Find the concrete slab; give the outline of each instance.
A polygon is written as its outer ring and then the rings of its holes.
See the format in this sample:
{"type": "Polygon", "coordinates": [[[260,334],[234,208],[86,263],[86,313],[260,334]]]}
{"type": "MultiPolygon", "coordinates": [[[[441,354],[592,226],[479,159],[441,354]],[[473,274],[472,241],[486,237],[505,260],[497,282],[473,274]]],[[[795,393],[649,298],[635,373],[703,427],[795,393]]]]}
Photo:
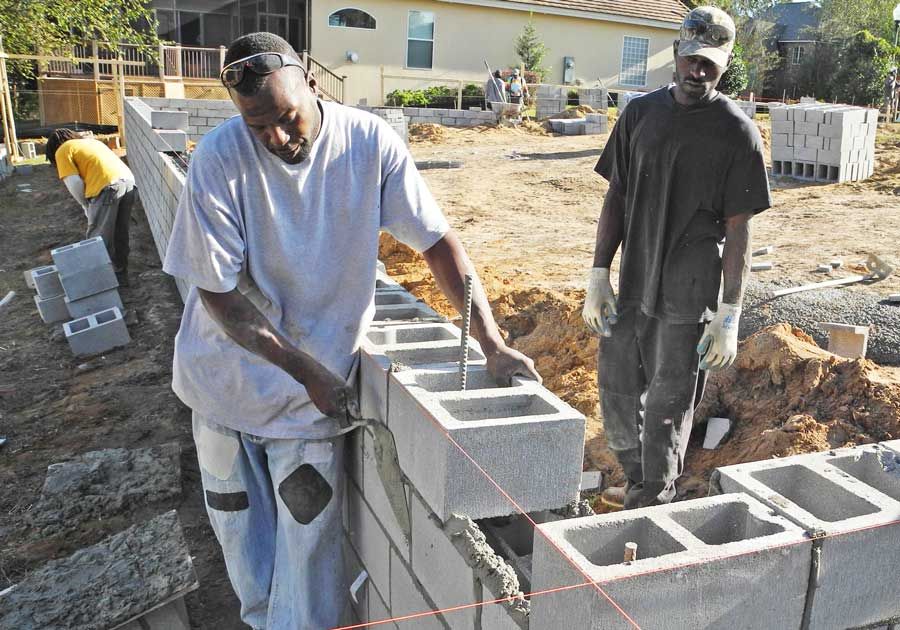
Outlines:
{"type": "Polygon", "coordinates": [[[61,277],[71,276],[80,271],[106,265],[111,263],[102,237],[98,236],[51,250],[51,255],[61,277]]]}
{"type": "Polygon", "coordinates": [[[871,445],[821,454],[797,456],[720,468],[713,475],[724,492],[745,492],[768,504],[775,511],[810,532],[827,536],[821,540],[821,567],[810,619],[810,628],[833,629],[866,626],[900,615],[900,602],[896,581],[884,579],[873,567],[897,565],[900,561],[900,547],[897,542],[900,531],[900,478],[881,467],[883,447],[871,445]]]}
{"type": "MultiPolygon", "coordinates": [[[[541,532],[534,537],[533,592],[586,582],[585,578],[565,557],[569,558],[607,593],[641,628],[700,628],[730,630],[737,628],[799,628],[803,614],[812,548],[801,529],[782,517],[772,516],[765,506],[747,496],[733,494],[610,514],[563,520],[538,526],[541,532]],[[637,561],[623,563],[626,542],[637,543],[637,561]]],[[[533,597],[530,626],[546,630],[634,628],[592,585],[533,597]]]]}
{"type": "Polygon", "coordinates": [[[73,319],[77,319],[92,314],[108,310],[115,307],[123,312],[124,308],[118,290],[114,288],[109,290],[98,293],[76,300],[70,300],[67,296],[65,299],[66,308],[73,319]]]}
{"type": "Polygon", "coordinates": [[[174,509],[143,524],[135,525],[90,547],[85,548],[64,559],[50,561],[0,596],[0,628],[71,628],[76,619],[80,628],[90,629],[112,628],[132,621],[198,587],[197,579],[177,515],[174,509]]]}
{"type": "Polygon", "coordinates": [[[35,268],[30,272],[33,287],[42,299],[47,299],[59,296],[63,293],[63,288],[60,282],[59,274],[55,265],[35,268]]]}
{"type": "Polygon", "coordinates": [[[67,340],[73,353],[77,355],[97,354],[131,342],[121,311],[117,307],[108,310],[89,315],[63,324],[64,332],[67,340]]]}
{"type": "MultiPolygon", "coordinates": [[[[453,514],[464,514],[475,519],[512,514],[518,510],[459,449],[464,450],[526,511],[561,508],[577,498],[583,455],[584,417],[534,381],[515,379],[515,387],[456,391],[452,370],[439,375],[412,370],[389,374],[388,425],[395,435],[401,468],[437,516],[444,522],[453,514]]],[[[479,375],[473,379],[489,379],[490,375],[479,375]]]]}
{"type": "Polygon", "coordinates": [[[69,300],[80,300],[102,292],[117,288],[119,284],[111,264],[107,263],[96,267],[87,268],[71,273],[67,276],[60,278],[61,285],[69,300]]]}

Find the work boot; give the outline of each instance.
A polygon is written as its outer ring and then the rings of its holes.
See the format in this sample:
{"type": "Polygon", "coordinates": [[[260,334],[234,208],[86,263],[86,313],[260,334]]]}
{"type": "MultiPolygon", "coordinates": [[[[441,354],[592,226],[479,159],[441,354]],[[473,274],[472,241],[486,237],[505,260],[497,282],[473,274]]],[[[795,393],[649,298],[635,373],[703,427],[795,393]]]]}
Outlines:
{"type": "Polygon", "coordinates": [[[604,489],[600,497],[602,505],[613,511],[619,511],[624,509],[626,490],[626,486],[615,486],[604,489]]]}

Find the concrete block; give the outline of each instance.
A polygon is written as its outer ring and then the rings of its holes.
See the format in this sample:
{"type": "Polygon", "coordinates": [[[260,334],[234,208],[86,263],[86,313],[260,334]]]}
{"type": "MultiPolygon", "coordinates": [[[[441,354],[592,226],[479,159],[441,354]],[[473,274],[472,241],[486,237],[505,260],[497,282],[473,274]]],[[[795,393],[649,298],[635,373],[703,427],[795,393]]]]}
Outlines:
{"type": "Polygon", "coordinates": [[[821,109],[810,109],[806,111],[805,118],[805,124],[820,124],[824,122],[825,116],[825,111],[821,109]]]}
{"type": "Polygon", "coordinates": [[[30,275],[32,282],[32,286],[42,299],[49,299],[63,294],[63,288],[60,282],[59,274],[56,267],[52,265],[34,269],[30,271],[30,275]]]}
{"type": "Polygon", "coordinates": [[[54,249],[50,252],[61,278],[67,277],[85,269],[90,269],[111,263],[102,237],[98,236],[89,239],[54,249]]]}
{"type": "Polygon", "coordinates": [[[407,304],[413,304],[418,302],[417,298],[411,294],[403,290],[398,291],[376,291],[374,298],[374,302],[376,306],[407,304]]]}
{"type": "MultiPolygon", "coordinates": [[[[533,591],[584,583],[586,574],[642,628],[763,628],[799,628],[803,614],[811,558],[810,543],[800,528],[781,517],[771,515],[765,506],[745,495],[732,494],[612,514],[565,520],[539,525],[540,533],[534,536],[533,591]],[[637,543],[637,561],[623,562],[625,542],[637,543]]],[[[530,627],[551,630],[567,628],[634,628],[592,585],[532,598],[530,627]]]]}
{"type": "Polygon", "coordinates": [[[161,130],[178,130],[187,131],[189,116],[187,112],[167,110],[151,110],[150,115],[151,128],[161,130]]]}
{"type": "Polygon", "coordinates": [[[770,106],[769,111],[770,115],[770,119],[774,128],[774,123],[788,121],[788,108],[784,106],[770,106]]]}
{"type": "Polygon", "coordinates": [[[38,270],[44,269],[47,267],[43,266],[25,270],[23,273],[24,280],[28,288],[32,289],[36,288],[33,280],[32,273],[38,270]]]}
{"type": "MultiPolygon", "coordinates": [[[[481,583],[443,529],[443,525],[414,491],[411,498],[412,548],[411,566],[412,571],[436,605],[441,609],[470,604],[481,601],[482,591],[481,583]]],[[[470,608],[446,614],[447,622],[454,628],[477,628],[478,608],[470,608]]]]}
{"type": "Polygon", "coordinates": [[[394,324],[408,324],[418,322],[444,322],[447,320],[441,316],[425,304],[420,302],[408,304],[389,304],[376,307],[372,325],[379,326],[394,324]]]}
{"type": "Polygon", "coordinates": [[[367,595],[369,603],[369,621],[374,622],[383,622],[373,627],[382,628],[386,630],[398,630],[397,624],[392,622],[385,621],[392,618],[389,607],[377,589],[370,585],[367,595]]]}
{"type": "Polygon", "coordinates": [[[792,146],[792,135],[786,134],[776,134],[778,133],[772,135],[772,147],[785,147],[792,146]]]}
{"type": "Polygon", "coordinates": [[[819,324],[829,335],[828,351],[843,357],[854,359],[865,358],[869,333],[869,326],[854,325],[827,322],[819,324]]]}
{"type": "Polygon", "coordinates": [[[107,263],[96,267],[84,269],[60,278],[61,285],[69,301],[81,300],[88,297],[117,288],[119,284],[111,264],[107,263]]]}
{"type": "Polygon", "coordinates": [[[352,483],[347,483],[347,518],[345,525],[350,543],[367,571],[371,582],[379,590],[389,594],[390,582],[390,554],[391,544],[373,511],[365,501],[360,490],[352,483]]]}
{"type": "MultiPolygon", "coordinates": [[[[377,469],[377,458],[373,436],[365,430],[362,441],[362,473],[363,485],[360,489],[365,501],[395,550],[408,562],[411,555],[411,536],[409,530],[399,522],[390,501],[388,492],[394,492],[395,488],[386,488],[377,469]]],[[[405,484],[401,489],[409,506],[410,488],[405,484]]]]}
{"type": "Polygon", "coordinates": [[[180,597],[148,612],[123,626],[117,626],[116,630],[190,630],[190,624],[184,597],[180,597]]]}
{"type": "Polygon", "coordinates": [[[814,136],[818,135],[819,131],[819,127],[818,123],[812,122],[797,122],[795,119],[794,132],[795,134],[810,135],[814,136]]]}
{"type": "Polygon", "coordinates": [[[64,332],[71,349],[75,355],[83,355],[100,353],[131,342],[121,311],[117,308],[113,308],[70,321],[63,324],[64,332]]]}
{"type": "MultiPolygon", "coordinates": [[[[391,616],[397,617],[437,610],[437,606],[428,599],[417,579],[412,575],[409,567],[394,550],[391,550],[390,595],[391,616]]],[[[448,630],[449,626],[441,613],[416,618],[413,623],[414,627],[418,630],[448,630]]]]}
{"type": "MultiPolygon", "coordinates": [[[[793,147],[775,146],[773,145],[771,149],[771,156],[773,161],[781,161],[792,162],[795,156],[793,147]]],[[[785,175],[791,175],[788,171],[785,175]]]]}
{"type": "Polygon", "coordinates": [[[122,311],[124,308],[117,289],[116,288],[94,294],[87,297],[76,300],[71,300],[67,297],[64,298],[66,307],[72,319],[78,319],[97,312],[106,311],[114,307],[122,311]]]}
{"type": "MultiPolygon", "coordinates": [[[[376,328],[370,328],[362,345],[360,371],[360,405],[363,416],[387,422],[387,375],[394,363],[406,369],[432,367],[448,364],[458,365],[460,354],[460,330],[449,323],[432,324],[417,324],[376,328]]],[[[469,366],[484,365],[485,359],[478,343],[469,338],[469,366]]]]}
{"type": "Polygon", "coordinates": [[[40,316],[45,323],[51,324],[65,321],[69,319],[69,314],[65,302],[65,295],[60,295],[45,299],[35,294],[34,300],[40,316]]]}
{"type": "Polygon", "coordinates": [[[805,148],[811,148],[815,149],[820,150],[824,148],[824,138],[817,136],[813,136],[807,135],[805,139],[805,148]]]}
{"type": "Polygon", "coordinates": [[[795,145],[794,152],[795,160],[807,162],[816,162],[818,157],[818,150],[814,148],[799,147],[795,145]]]}
{"type": "Polygon", "coordinates": [[[900,517],[900,481],[895,470],[885,470],[882,448],[876,444],[854,449],[844,449],[827,453],[789,457],[720,468],[713,475],[724,492],[742,491],[756,497],[781,515],[820,538],[821,559],[809,627],[826,630],[868,626],[900,615],[900,599],[897,595],[897,582],[882,575],[872,567],[896,566],[900,560],[897,521],[900,517]]]}
{"type": "Polygon", "coordinates": [[[784,120],[782,121],[772,121],[772,134],[794,134],[794,125],[793,121],[784,120]]]}
{"type": "Polygon", "coordinates": [[[412,370],[390,373],[388,424],[396,438],[401,467],[434,513],[444,522],[453,513],[463,514],[475,519],[512,514],[518,510],[485,478],[485,472],[526,511],[560,508],[577,498],[583,457],[584,417],[535,382],[516,378],[513,387],[498,388],[487,371],[475,370],[470,374],[470,390],[458,391],[458,376],[453,368],[441,370],[412,370]]]}

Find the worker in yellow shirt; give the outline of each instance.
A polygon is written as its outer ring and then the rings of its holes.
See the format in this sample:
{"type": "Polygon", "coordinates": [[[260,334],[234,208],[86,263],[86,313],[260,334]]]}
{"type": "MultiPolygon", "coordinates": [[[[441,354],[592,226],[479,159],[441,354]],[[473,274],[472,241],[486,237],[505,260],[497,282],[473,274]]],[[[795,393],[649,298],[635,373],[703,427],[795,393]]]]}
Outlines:
{"type": "Polygon", "coordinates": [[[61,128],[51,133],[46,146],[46,155],[49,162],[56,167],[59,175],[74,198],[82,207],[87,217],[88,223],[86,238],[102,236],[121,284],[127,284],[127,272],[129,249],[129,225],[131,209],[135,198],[135,181],[130,169],[103,143],[93,138],[85,137],[69,129],[61,128]]]}

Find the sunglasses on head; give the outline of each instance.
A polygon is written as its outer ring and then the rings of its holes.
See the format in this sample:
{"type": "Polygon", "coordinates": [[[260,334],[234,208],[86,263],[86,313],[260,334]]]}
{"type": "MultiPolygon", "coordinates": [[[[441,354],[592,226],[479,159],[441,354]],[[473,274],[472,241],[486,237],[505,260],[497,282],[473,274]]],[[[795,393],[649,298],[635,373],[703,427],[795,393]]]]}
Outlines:
{"type": "Polygon", "coordinates": [[[244,78],[244,73],[248,70],[259,76],[267,75],[287,66],[296,66],[306,72],[301,63],[289,56],[276,52],[265,52],[255,54],[232,62],[226,65],[220,73],[220,79],[225,88],[233,88],[240,84],[244,78]]]}
{"type": "Polygon", "coordinates": [[[688,40],[699,39],[702,41],[707,41],[711,40],[721,45],[733,39],[734,35],[727,27],[716,24],[710,24],[706,21],[694,19],[688,19],[683,23],[680,36],[682,40],[688,40]]]}

